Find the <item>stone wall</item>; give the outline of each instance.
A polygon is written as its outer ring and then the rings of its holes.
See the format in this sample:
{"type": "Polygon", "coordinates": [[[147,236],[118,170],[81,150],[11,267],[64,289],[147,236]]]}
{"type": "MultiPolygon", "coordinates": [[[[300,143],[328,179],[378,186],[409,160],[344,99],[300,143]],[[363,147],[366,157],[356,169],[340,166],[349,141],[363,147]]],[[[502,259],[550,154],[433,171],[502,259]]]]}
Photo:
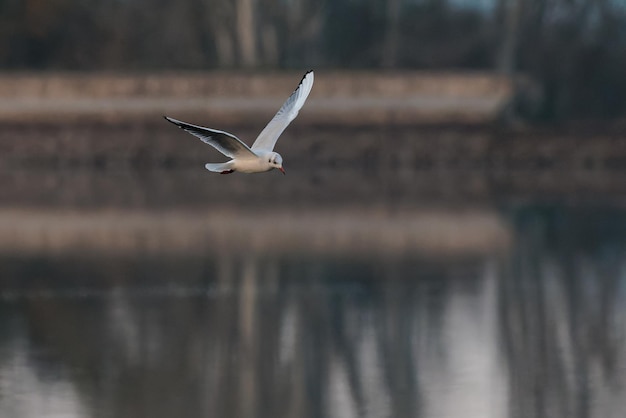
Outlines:
{"type": "MultiPolygon", "coordinates": [[[[188,72],[184,73],[137,74],[77,73],[6,73],[0,75],[0,121],[51,121],[100,120],[114,122],[151,119],[164,113],[236,124],[267,120],[293,90],[302,76],[301,72],[267,73],[188,72]]],[[[332,72],[316,70],[316,81],[310,98],[301,116],[303,123],[332,124],[373,124],[488,123],[496,119],[513,97],[515,88],[512,79],[486,73],[371,72],[332,72]]]]}

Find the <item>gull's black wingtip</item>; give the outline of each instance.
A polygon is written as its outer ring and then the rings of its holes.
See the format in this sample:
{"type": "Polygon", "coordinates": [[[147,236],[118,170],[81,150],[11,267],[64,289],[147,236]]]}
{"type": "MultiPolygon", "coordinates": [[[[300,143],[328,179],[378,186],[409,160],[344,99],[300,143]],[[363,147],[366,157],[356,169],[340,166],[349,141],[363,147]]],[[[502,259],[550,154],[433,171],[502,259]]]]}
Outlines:
{"type": "Polygon", "coordinates": [[[169,122],[179,127],[181,127],[179,123],[178,123],[173,119],[167,116],[163,115],[163,118],[169,122]]]}
{"type": "Polygon", "coordinates": [[[185,129],[183,124],[179,121],[175,119],[166,116],[162,116],[164,117],[164,119],[173,124],[181,129],[185,129]]]}
{"type": "Polygon", "coordinates": [[[306,71],[299,83],[298,86],[299,87],[307,76],[312,73],[313,73],[313,70],[311,69],[307,71],[306,71]]]}

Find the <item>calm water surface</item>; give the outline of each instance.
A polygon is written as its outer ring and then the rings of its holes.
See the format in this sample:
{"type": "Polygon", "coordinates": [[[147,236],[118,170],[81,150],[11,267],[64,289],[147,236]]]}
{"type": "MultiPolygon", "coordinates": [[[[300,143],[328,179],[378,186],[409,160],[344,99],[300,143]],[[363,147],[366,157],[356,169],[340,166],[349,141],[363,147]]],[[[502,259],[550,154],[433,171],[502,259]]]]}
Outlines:
{"type": "Polygon", "coordinates": [[[0,416],[5,417],[397,417],[622,417],[626,402],[626,214],[619,209],[548,207],[525,207],[501,211],[514,230],[513,246],[506,254],[447,258],[356,256],[346,257],[236,254],[202,257],[72,255],[2,256],[2,289],[0,295],[0,416]]]}

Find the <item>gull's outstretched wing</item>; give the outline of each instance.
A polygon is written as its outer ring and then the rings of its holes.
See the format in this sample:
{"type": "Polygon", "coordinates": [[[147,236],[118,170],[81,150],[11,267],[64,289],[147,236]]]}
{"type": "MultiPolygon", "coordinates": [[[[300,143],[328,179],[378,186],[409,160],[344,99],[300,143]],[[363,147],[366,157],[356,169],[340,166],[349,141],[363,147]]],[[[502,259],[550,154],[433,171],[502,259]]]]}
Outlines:
{"type": "Polygon", "coordinates": [[[212,146],[227,157],[234,158],[256,157],[256,154],[244,143],[235,136],[229,133],[186,123],[166,116],[164,116],[165,119],[200,139],[204,142],[212,146]]]}
{"type": "Polygon", "coordinates": [[[252,146],[252,150],[257,150],[272,151],[279,137],[291,121],[295,119],[307,98],[312,88],[314,80],[314,75],[313,71],[308,71],[303,77],[297,88],[285,102],[277,113],[259,135],[252,146]]]}

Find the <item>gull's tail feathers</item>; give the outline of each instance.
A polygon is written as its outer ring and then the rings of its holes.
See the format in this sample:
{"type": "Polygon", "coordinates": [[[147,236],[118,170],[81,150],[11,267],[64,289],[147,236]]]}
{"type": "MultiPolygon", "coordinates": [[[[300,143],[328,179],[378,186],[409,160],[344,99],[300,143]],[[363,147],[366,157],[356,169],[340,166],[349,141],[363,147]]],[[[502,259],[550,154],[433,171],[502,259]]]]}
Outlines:
{"type": "Polygon", "coordinates": [[[210,171],[224,174],[233,172],[231,161],[224,163],[209,163],[205,164],[205,168],[210,171]]]}

